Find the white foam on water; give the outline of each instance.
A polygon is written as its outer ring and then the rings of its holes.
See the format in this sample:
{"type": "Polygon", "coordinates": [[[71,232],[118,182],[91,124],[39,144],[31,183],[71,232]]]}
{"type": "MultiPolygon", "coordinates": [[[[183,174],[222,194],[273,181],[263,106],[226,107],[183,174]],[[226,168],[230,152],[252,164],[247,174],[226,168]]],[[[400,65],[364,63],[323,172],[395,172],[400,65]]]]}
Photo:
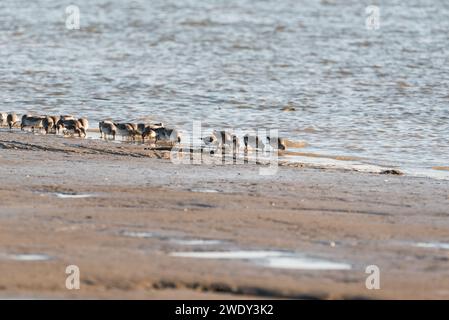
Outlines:
{"type": "Polygon", "coordinates": [[[351,270],[351,264],[328,261],[321,259],[310,258],[297,254],[279,251],[245,251],[214,251],[192,252],[173,252],[169,255],[176,257],[207,259],[217,259],[240,260],[248,260],[265,267],[283,269],[306,270],[351,270]]]}

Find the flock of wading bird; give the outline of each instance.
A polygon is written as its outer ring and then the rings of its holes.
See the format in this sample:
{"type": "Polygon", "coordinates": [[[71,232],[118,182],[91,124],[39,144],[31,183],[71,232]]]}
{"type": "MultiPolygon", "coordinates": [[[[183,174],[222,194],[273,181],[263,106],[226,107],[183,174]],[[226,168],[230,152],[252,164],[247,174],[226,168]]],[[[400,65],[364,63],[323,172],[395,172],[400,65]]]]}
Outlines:
{"type": "MultiPolygon", "coordinates": [[[[46,134],[61,134],[65,136],[74,135],[85,138],[89,127],[89,122],[87,118],[77,118],[71,115],[50,116],[48,115],[23,115],[20,120],[16,113],[6,113],[0,112],[0,127],[9,127],[10,130],[20,125],[20,130],[30,129],[34,132],[40,132],[45,131],[46,134]]],[[[114,141],[117,136],[134,141],[139,137],[144,144],[146,139],[156,144],[161,143],[173,145],[181,142],[181,134],[175,129],[165,127],[163,123],[119,123],[107,120],[99,121],[99,129],[101,138],[108,140],[111,136],[114,141]]],[[[214,130],[211,135],[201,138],[205,146],[224,150],[230,148],[235,152],[239,150],[240,146],[239,138],[234,134],[226,131],[218,130],[214,130]]],[[[264,150],[267,144],[272,148],[280,150],[286,150],[286,140],[279,137],[272,139],[268,135],[265,142],[257,136],[247,134],[243,138],[243,142],[245,147],[245,151],[252,150],[264,150]]]]}

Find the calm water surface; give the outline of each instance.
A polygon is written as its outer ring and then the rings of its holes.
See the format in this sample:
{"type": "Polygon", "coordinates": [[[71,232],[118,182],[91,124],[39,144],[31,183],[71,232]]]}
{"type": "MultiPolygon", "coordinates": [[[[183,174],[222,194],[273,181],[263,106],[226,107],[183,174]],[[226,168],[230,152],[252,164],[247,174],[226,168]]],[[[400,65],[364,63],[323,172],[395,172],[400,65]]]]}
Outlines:
{"type": "Polygon", "coordinates": [[[305,151],[362,157],[373,163],[385,163],[420,169],[449,165],[449,2],[441,0],[379,1],[333,0],[311,1],[288,0],[142,1],[99,0],[51,1],[1,0],[0,5],[0,109],[19,112],[66,113],[88,116],[91,121],[107,118],[134,120],[150,119],[165,122],[189,131],[193,120],[201,120],[204,127],[243,128],[279,128],[281,134],[295,140],[307,141],[309,145],[305,151]],[[68,30],[65,26],[65,7],[71,4],[77,5],[81,12],[81,30],[68,30]],[[365,28],[365,6],[375,4],[380,7],[380,29],[375,32],[365,28]],[[286,106],[293,107],[296,111],[281,111],[286,106]]]}

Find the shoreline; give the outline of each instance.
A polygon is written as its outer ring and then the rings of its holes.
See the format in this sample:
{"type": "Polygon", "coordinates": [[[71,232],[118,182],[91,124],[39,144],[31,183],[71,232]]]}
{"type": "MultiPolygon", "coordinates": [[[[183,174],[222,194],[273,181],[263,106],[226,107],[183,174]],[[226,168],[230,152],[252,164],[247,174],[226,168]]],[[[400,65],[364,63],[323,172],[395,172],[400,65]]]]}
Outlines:
{"type": "Polygon", "coordinates": [[[449,244],[447,214],[449,204],[448,185],[446,181],[408,176],[388,175],[324,168],[280,166],[275,176],[260,176],[258,165],[176,165],[168,161],[168,151],[146,150],[142,145],[111,143],[93,139],[79,139],[0,132],[0,274],[0,297],[53,298],[246,298],[250,297],[339,299],[352,298],[426,298],[449,299],[449,280],[447,268],[448,252],[444,244],[449,244]],[[65,266],[77,264],[81,271],[81,291],[65,289],[65,266]],[[365,266],[377,264],[381,271],[381,290],[366,290],[365,285],[365,266]],[[206,252],[248,255],[244,257],[204,259],[174,256],[178,252],[193,253],[206,252]],[[350,265],[350,270],[316,270],[303,268],[318,260],[327,266],[350,265]],[[29,261],[32,255],[48,259],[29,261]],[[253,259],[250,255],[263,255],[253,259]]]}
{"type": "MultiPolygon", "coordinates": [[[[449,181],[449,167],[444,165],[418,166],[411,166],[405,163],[388,160],[377,160],[351,155],[328,154],[319,152],[315,150],[305,151],[302,149],[307,147],[308,143],[304,141],[297,141],[287,140],[288,144],[288,149],[279,153],[276,157],[276,161],[278,166],[301,167],[305,167],[317,169],[347,171],[351,171],[378,174],[393,174],[429,178],[439,180],[449,181]]],[[[116,144],[127,145],[144,146],[144,150],[169,151],[171,149],[162,146],[156,147],[147,145],[145,146],[138,140],[134,142],[118,139],[114,140],[105,140],[101,138],[98,128],[91,128],[87,130],[88,136],[83,139],[98,141],[105,141],[116,144]]],[[[182,153],[186,154],[186,148],[190,152],[198,152],[201,148],[197,146],[193,146],[186,144],[181,144],[178,146],[182,153]]],[[[12,133],[27,134],[32,134],[44,137],[50,138],[54,137],[63,138],[63,136],[53,134],[47,135],[39,133],[34,134],[26,130],[21,131],[14,130],[12,133]]],[[[242,146],[237,156],[248,161],[259,162],[253,159],[251,151],[248,158],[243,152],[242,146]]],[[[11,133],[6,128],[0,128],[0,134],[5,133],[11,133]]],[[[273,152],[267,152],[269,160],[273,157],[273,152]]],[[[212,163],[219,163],[221,159],[214,159],[212,163]]],[[[227,158],[231,154],[226,154],[227,158]]],[[[264,163],[261,160],[259,164],[264,163]]],[[[207,154],[207,146],[205,150],[207,154]]]]}
{"type": "MultiPolygon", "coordinates": [[[[385,161],[377,161],[370,159],[355,156],[328,154],[318,153],[315,151],[305,151],[301,150],[308,145],[305,141],[288,141],[289,148],[285,151],[281,151],[275,160],[279,166],[300,167],[306,167],[315,169],[332,170],[361,172],[377,174],[393,174],[436,179],[449,181],[449,167],[445,166],[413,167],[398,163],[387,165],[385,161]]],[[[170,151],[170,148],[162,146],[155,147],[148,144],[144,145],[138,140],[134,142],[119,139],[113,140],[105,140],[101,138],[98,129],[91,128],[87,131],[89,135],[83,139],[112,143],[111,148],[115,145],[130,146],[138,146],[142,147],[146,150],[163,151],[170,151]]],[[[208,155],[208,150],[206,146],[202,151],[200,147],[191,146],[187,144],[180,144],[177,148],[185,155],[191,152],[204,152],[202,156],[208,155]]],[[[237,157],[239,162],[246,161],[263,164],[263,155],[258,162],[254,157],[254,151],[250,152],[246,155],[241,147],[237,157]]],[[[57,138],[67,138],[60,135],[56,135],[52,134],[48,135],[36,133],[35,135],[44,137],[43,139],[56,137],[57,138]]],[[[11,132],[17,134],[34,134],[28,131],[15,131],[11,132]]],[[[272,152],[265,153],[265,156],[269,161],[274,156],[272,152]]],[[[0,128],[0,134],[5,133],[11,133],[4,128],[0,128]]],[[[220,159],[212,159],[211,163],[220,164],[220,159]]],[[[233,156],[227,152],[226,157],[233,156]]],[[[68,137],[71,139],[80,139],[73,137],[68,137]]]]}

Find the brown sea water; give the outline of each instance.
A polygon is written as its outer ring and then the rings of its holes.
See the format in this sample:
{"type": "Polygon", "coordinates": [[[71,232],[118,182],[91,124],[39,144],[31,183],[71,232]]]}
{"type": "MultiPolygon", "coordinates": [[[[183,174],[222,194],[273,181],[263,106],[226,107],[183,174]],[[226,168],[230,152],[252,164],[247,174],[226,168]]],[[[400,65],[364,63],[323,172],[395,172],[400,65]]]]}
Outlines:
{"type": "Polygon", "coordinates": [[[371,163],[394,164],[407,168],[426,169],[449,166],[449,1],[352,1],[348,0],[306,1],[248,1],[161,1],[77,0],[72,2],[43,0],[33,1],[7,0],[0,2],[0,110],[7,111],[82,115],[89,117],[91,123],[104,118],[133,121],[151,118],[189,131],[193,120],[202,121],[205,128],[279,128],[280,134],[294,141],[307,141],[304,152],[363,158],[371,163]],[[380,30],[367,30],[365,7],[374,4],[380,7],[380,30]],[[67,5],[79,6],[81,30],[68,30],[65,25],[67,5]]]}

